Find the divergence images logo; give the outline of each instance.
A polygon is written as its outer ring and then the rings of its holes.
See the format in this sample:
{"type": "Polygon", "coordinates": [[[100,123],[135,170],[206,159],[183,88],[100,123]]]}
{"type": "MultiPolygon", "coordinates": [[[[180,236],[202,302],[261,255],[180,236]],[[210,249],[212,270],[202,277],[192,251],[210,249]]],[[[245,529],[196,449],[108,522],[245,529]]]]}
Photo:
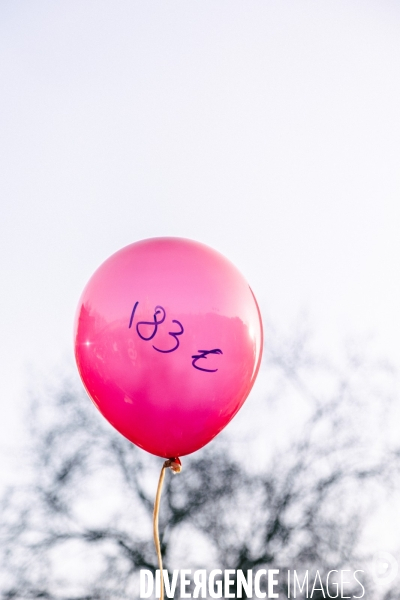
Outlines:
{"type": "Polygon", "coordinates": [[[394,556],[388,552],[383,551],[379,551],[374,555],[373,566],[373,578],[376,583],[385,585],[392,582],[396,577],[398,573],[398,563],[394,556]]]}

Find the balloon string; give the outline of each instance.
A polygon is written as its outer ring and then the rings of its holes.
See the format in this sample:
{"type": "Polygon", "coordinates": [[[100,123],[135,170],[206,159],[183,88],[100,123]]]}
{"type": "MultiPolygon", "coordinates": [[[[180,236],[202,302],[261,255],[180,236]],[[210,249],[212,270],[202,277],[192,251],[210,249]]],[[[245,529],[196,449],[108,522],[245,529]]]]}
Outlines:
{"type": "Polygon", "coordinates": [[[182,467],[180,459],[176,457],[165,461],[162,467],[159,478],[153,513],[153,534],[155,547],[157,555],[160,575],[160,600],[164,600],[164,589],[163,568],[162,557],[159,538],[159,529],[158,525],[159,515],[159,510],[162,490],[165,474],[165,469],[170,468],[174,474],[181,472],[182,467]]]}

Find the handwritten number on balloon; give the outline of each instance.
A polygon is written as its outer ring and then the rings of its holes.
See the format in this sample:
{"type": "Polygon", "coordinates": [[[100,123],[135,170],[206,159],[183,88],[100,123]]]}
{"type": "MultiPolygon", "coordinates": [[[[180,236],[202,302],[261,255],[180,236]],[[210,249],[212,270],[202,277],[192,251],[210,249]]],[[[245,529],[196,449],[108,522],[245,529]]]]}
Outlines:
{"type": "Polygon", "coordinates": [[[137,307],[139,303],[138,301],[137,301],[134,306],[132,311],[129,324],[129,328],[131,328],[134,317],[137,307]]]}
{"type": "Polygon", "coordinates": [[[147,321],[138,322],[136,326],[136,330],[140,338],[145,341],[149,341],[154,338],[158,330],[158,326],[164,322],[166,315],[164,308],[160,306],[155,306],[155,312],[153,316],[153,321],[145,322],[147,321]],[[142,335],[139,328],[144,325],[151,326],[155,327],[154,328],[150,336],[147,337],[142,335]],[[159,321],[156,316],[162,313],[162,317],[159,321]]]}
{"type": "MultiPolygon", "coordinates": [[[[158,326],[165,322],[166,312],[162,306],[156,305],[152,321],[141,321],[136,324],[136,331],[140,338],[145,341],[151,341],[156,335],[158,330],[158,326]],[[143,335],[140,331],[140,327],[145,326],[153,327],[152,333],[148,336],[143,335]],[[161,314],[161,318],[157,317],[161,314]]],[[[223,354],[222,350],[217,348],[210,350],[198,350],[199,354],[192,356],[192,366],[198,370],[205,372],[215,372],[219,369],[209,369],[199,366],[196,364],[199,360],[206,359],[209,354],[223,354]]],[[[175,339],[175,344],[172,348],[165,350],[152,346],[156,351],[163,353],[171,353],[178,349],[181,341],[177,338],[184,333],[184,326],[177,320],[172,320],[172,322],[179,326],[180,331],[167,332],[169,335],[175,339]]],[[[139,302],[136,301],[132,310],[128,328],[131,328],[139,302]]]]}
{"type": "Polygon", "coordinates": [[[199,350],[197,351],[201,354],[193,355],[192,356],[192,360],[193,358],[192,365],[193,367],[199,370],[207,372],[215,372],[219,369],[208,369],[201,367],[196,364],[199,360],[203,359],[207,359],[208,354],[223,354],[222,350],[218,349],[206,350],[199,350]]]}
{"type": "Polygon", "coordinates": [[[176,343],[174,347],[170,349],[166,350],[164,350],[157,348],[153,345],[153,348],[159,352],[165,353],[169,353],[175,351],[179,346],[180,342],[177,337],[177,336],[182,335],[183,332],[184,334],[184,329],[182,325],[179,321],[175,320],[171,322],[178,324],[180,328],[180,332],[169,332],[169,335],[175,338],[176,343]]]}

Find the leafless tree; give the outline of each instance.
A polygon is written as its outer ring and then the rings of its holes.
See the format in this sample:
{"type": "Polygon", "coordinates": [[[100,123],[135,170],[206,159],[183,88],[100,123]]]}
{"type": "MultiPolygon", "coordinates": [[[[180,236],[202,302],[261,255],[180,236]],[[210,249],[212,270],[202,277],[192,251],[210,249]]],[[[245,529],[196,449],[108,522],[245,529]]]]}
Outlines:
{"type": "MultiPolygon", "coordinates": [[[[368,598],[380,596],[368,571],[372,550],[363,544],[365,531],[373,515],[374,506],[398,485],[399,449],[377,433],[387,426],[385,419],[393,404],[392,392],[395,373],[386,363],[372,362],[354,350],[340,370],[312,357],[302,336],[293,341],[278,341],[270,332],[268,350],[262,375],[266,390],[261,384],[243,415],[244,431],[231,427],[204,449],[183,459],[183,472],[178,476],[167,475],[163,493],[160,524],[164,568],[256,570],[260,568],[279,568],[280,597],[287,597],[287,570],[308,570],[312,577],[318,569],[322,579],[330,569],[366,570],[361,577],[368,598]]],[[[78,382],[67,377],[50,390],[32,396],[29,423],[30,475],[22,485],[12,487],[2,498],[0,587],[3,599],[42,598],[53,600],[99,600],[139,597],[138,576],[140,569],[157,569],[151,531],[152,510],[157,480],[162,461],[141,451],[113,430],[96,411],[78,382]]],[[[400,598],[394,587],[384,591],[386,600],[400,598]]],[[[327,595],[322,590],[311,595],[316,600],[327,595]]],[[[347,593],[360,595],[360,586],[347,593]]],[[[298,591],[297,598],[307,597],[298,591]]]]}

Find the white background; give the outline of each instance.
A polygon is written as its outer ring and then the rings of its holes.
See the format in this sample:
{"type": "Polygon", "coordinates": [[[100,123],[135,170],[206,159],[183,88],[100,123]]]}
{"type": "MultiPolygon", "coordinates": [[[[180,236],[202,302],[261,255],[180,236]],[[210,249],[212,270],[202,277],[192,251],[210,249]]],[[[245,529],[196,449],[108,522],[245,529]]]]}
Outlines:
{"type": "Polygon", "coordinates": [[[86,0],[52,1],[3,0],[0,4],[0,258],[1,280],[0,343],[0,458],[4,483],[16,476],[15,458],[24,438],[22,423],[26,393],[42,378],[54,378],[54,369],[73,362],[72,325],[79,294],[95,268],[115,250],[140,238],[173,234],[196,239],[217,248],[240,268],[257,295],[265,320],[288,332],[296,321],[307,318],[322,349],[335,355],[346,336],[360,336],[396,365],[400,364],[400,207],[400,5],[394,1],[162,0],[86,0]]]}

